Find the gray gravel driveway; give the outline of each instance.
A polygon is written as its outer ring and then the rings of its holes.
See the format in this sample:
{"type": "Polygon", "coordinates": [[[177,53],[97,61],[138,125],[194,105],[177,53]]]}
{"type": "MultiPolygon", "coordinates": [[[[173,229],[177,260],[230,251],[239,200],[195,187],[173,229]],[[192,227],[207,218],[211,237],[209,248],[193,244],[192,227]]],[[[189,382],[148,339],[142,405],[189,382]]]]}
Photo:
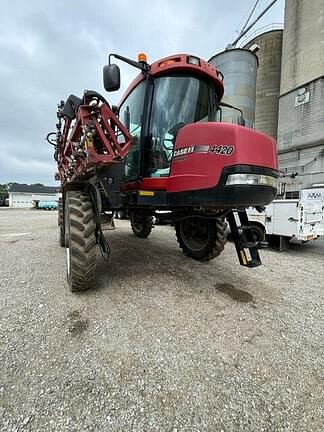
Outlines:
{"type": "Polygon", "coordinates": [[[183,256],[176,243],[173,228],[166,226],[156,227],[149,239],[134,238],[127,221],[117,221],[117,229],[108,233],[113,253],[107,264],[98,253],[98,280],[96,289],[82,294],[71,294],[65,285],[64,250],[58,245],[57,212],[0,209],[0,431],[7,431],[220,431],[274,431],[311,432],[324,430],[324,365],[323,334],[324,241],[303,245],[294,245],[289,252],[261,251],[264,266],[251,270],[240,267],[232,244],[228,243],[223,254],[210,263],[199,263],[183,256]]]}

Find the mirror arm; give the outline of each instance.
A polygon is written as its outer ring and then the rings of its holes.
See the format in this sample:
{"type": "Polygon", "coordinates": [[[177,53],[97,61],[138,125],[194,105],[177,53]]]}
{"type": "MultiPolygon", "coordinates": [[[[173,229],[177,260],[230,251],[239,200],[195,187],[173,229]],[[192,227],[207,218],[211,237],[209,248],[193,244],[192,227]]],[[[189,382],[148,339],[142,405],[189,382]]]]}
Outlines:
{"type": "Polygon", "coordinates": [[[140,70],[145,73],[148,73],[150,69],[150,65],[144,62],[138,62],[127,58],[117,54],[111,53],[110,55],[109,53],[108,60],[109,64],[111,64],[111,57],[115,57],[115,58],[124,62],[140,70]]]}

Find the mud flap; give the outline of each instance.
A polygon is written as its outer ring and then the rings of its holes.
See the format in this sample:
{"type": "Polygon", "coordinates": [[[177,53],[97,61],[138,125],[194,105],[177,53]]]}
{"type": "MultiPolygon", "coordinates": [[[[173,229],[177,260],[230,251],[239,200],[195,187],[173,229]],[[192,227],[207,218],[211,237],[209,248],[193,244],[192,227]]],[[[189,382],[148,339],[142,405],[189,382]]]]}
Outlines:
{"type": "Polygon", "coordinates": [[[227,220],[230,226],[231,231],[233,239],[239,260],[241,265],[249,268],[256,267],[262,264],[257,247],[254,241],[250,223],[247,215],[245,210],[237,210],[235,211],[231,211],[227,216],[227,220]]]}

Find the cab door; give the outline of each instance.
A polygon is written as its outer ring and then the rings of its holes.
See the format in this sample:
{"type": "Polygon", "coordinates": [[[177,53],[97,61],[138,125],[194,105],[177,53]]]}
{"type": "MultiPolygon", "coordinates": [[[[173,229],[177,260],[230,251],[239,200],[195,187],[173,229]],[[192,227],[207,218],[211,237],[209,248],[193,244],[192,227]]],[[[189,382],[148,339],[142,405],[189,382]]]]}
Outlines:
{"type": "Polygon", "coordinates": [[[135,88],[122,103],[119,108],[119,118],[128,129],[132,137],[132,146],[130,151],[124,161],[124,182],[127,183],[135,181],[140,178],[141,164],[141,150],[144,133],[144,121],[145,123],[144,109],[147,85],[147,81],[144,80],[135,87],[135,88]]]}

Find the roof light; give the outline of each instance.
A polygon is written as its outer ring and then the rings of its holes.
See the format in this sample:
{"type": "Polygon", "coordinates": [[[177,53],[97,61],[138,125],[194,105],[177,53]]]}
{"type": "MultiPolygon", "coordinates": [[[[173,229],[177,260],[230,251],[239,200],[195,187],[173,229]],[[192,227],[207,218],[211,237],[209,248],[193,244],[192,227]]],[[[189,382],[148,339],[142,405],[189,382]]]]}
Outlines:
{"type": "Polygon", "coordinates": [[[200,59],[196,57],[192,56],[188,56],[187,58],[187,62],[190,64],[198,66],[200,66],[200,59]]]}
{"type": "Polygon", "coordinates": [[[181,60],[181,58],[177,57],[176,58],[172,58],[172,59],[165,60],[159,63],[159,67],[169,66],[169,65],[180,62],[181,60]]]}
{"type": "Polygon", "coordinates": [[[147,57],[145,53],[139,53],[138,56],[138,62],[142,62],[147,63],[147,57]]]}

